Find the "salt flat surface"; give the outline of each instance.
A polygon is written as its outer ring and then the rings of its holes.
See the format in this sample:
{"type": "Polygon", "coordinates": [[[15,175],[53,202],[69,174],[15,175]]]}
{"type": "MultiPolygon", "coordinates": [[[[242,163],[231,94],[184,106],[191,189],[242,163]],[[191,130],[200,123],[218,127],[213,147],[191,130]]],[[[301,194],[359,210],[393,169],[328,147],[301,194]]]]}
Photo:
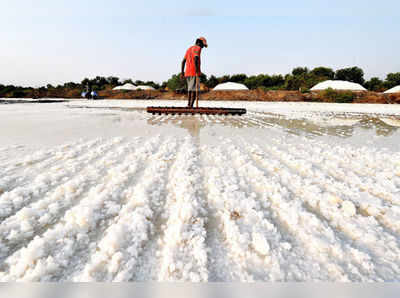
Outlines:
{"type": "Polygon", "coordinates": [[[400,281],[400,156],[399,107],[391,105],[348,105],[239,102],[209,102],[206,106],[246,107],[249,112],[243,116],[206,116],[148,115],[143,109],[148,105],[185,105],[182,101],[113,101],[109,100],[43,104],[32,103],[0,105],[0,281],[308,281],[400,281]]]}

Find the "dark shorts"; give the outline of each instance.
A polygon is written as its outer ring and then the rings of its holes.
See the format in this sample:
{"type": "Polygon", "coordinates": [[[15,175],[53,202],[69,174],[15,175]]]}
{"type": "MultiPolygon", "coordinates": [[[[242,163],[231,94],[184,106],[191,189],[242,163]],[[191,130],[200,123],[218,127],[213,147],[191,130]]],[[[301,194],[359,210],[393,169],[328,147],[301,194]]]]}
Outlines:
{"type": "MultiPolygon", "coordinates": [[[[194,76],[190,76],[192,77],[186,77],[188,87],[188,91],[196,91],[196,77],[194,76]]],[[[200,83],[198,87],[197,85],[197,89],[199,92],[200,88],[200,83]]]]}

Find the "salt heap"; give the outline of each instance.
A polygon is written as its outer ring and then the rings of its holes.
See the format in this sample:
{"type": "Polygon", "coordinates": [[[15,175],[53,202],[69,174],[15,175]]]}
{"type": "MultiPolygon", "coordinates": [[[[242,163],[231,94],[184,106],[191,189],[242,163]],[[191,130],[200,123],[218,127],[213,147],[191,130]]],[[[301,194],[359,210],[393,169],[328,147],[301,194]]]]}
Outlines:
{"type": "Polygon", "coordinates": [[[384,92],[385,94],[394,93],[400,93],[400,85],[398,86],[397,86],[388,90],[384,92]]]}
{"type": "Polygon", "coordinates": [[[144,85],[140,85],[136,87],[136,89],[147,90],[155,90],[153,87],[144,85]]]}
{"type": "Polygon", "coordinates": [[[115,90],[136,90],[136,86],[130,83],[127,83],[121,86],[118,86],[112,89],[115,90]]]}
{"type": "Polygon", "coordinates": [[[311,87],[311,91],[325,90],[329,88],[337,90],[342,90],[361,91],[367,91],[364,87],[357,83],[354,83],[346,81],[334,80],[328,80],[315,85],[312,89],[311,87]]]}
{"type": "Polygon", "coordinates": [[[239,83],[229,82],[225,82],[227,83],[223,83],[216,86],[213,90],[248,90],[248,88],[244,85],[239,83]]]}

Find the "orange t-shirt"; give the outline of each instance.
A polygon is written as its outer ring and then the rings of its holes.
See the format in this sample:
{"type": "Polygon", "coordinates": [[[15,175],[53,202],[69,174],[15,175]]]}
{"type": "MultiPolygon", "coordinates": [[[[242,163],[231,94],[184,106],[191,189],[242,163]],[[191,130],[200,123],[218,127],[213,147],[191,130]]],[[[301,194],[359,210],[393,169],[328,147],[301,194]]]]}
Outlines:
{"type": "MultiPolygon", "coordinates": [[[[199,62],[200,62],[201,48],[200,46],[194,45],[187,50],[184,58],[186,59],[186,64],[185,77],[197,76],[196,75],[196,71],[195,58],[197,55],[199,58],[199,62]]],[[[200,76],[201,74],[201,70],[197,75],[200,76]]],[[[200,67],[200,63],[199,64],[200,67]]]]}

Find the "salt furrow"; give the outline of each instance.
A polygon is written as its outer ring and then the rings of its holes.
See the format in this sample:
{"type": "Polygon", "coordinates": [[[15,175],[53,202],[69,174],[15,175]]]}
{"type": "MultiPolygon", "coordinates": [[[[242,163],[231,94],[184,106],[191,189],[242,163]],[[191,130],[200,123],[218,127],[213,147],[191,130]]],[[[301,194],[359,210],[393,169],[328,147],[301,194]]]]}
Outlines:
{"type": "MultiPolygon", "coordinates": [[[[350,161],[355,158],[363,160],[363,164],[368,164],[368,167],[375,168],[379,165],[379,168],[386,168],[386,166],[392,167],[394,164],[400,166],[398,162],[393,164],[392,162],[400,159],[400,152],[392,152],[388,153],[382,152],[371,159],[369,156],[374,153],[378,149],[364,147],[358,148],[353,146],[345,145],[344,146],[330,146],[329,149],[332,149],[332,156],[341,156],[341,154],[346,154],[350,161]],[[378,157],[378,160],[373,159],[378,157]],[[366,156],[363,155],[366,154],[366,156]]],[[[309,141],[304,143],[306,145],[311,142],[317,145],[316,147],[312,146],[312,151],[317,151],[316,154],[321,154],[321,148],[324,148],[326,144],[321,141],[311,140],[308,138],[300,138],[298,144],[302,145],[304,141],[309,141]]],[[[269,128],[270,123],[265,121],[261,119],[263,127],[269,128]]],[[[361,171],[360,173],[362,174],[366,173],[361,171]]],[[[398,168],[399,173],[400,175],[400,168],[398,168]]]]}
{"type": "MultiPolygon", "coordinates": [[[[37,175],[37,170],[32,172],[32,169],[39,169],[44,170],[52,165],[63,156],[66,145],[63,145],[47,151],[40,150],[26,156],[17,158],[10,162],[8,166],[0,166],[0,202],[1,200],[1,194],[9,191],[18,186],[26,185],[29,180],[34,176],[37,175]],[[23,172],[24,176],[22,176],[20,172],[23,172]]],[[[86,147],[93,146],[99,143],[101,140],[93,140],[83,144],[79,144],[82,142],[77,142],[70,144],[72,148],[84,146],[86,147]]],[[[76,149],[77,151],[82,149],[76,149]]]]}
{"type": "MultiPolygon", "coordinates": [[[[281,169],[281,165],[277,162],[266,158],[260,159],[255,156],[256,162],[250,163],[252,176],[255,181],[259,181],[257,186],[261,189],[267,185],[272,189],[283,188],[283,192],[276,192],[267,197],[272,203],[271,207],[278,216],[279,220],[284,224],[291,234],[296,236],[297,240],[302,242],[303,246],[307,249],[311,256],[327,264],[325,266],[335,278],[342,280],[348,278],[355,281],[368,280],[374,280],[376,277],[373,271],[373,266],[369,256],[355,249],[348,243],[337,238],[335,231],[325,221],[321,221],[318,216],[304,207],[301,200],[301,188],[297,192],[293,192],[291,186],[291,173],[281,169]],[[271,178],[265,176],[264,170],[266,170],[271,178]],[[262,165],[264,169],[259,168],[258,164],[262,165]]],[[[235,147],[231,147],[231,151],[235,151],[235,147]]],[[[247,155],[242,156],[245,160],[247,155]]]]}
{"type": "Polygon", "coordinates": [[[203,185],[204,196],[208,199],[205,208],[208,215],[205,227],[207,232],[206,245],[208,249],[208,273],[209,271],[208,280],[210,282],[232,282],[241,279],[236,276],[236,272],[240,272],[240,268],[228,257],[228,251],[224,244],[224,240],[225,236],[221,233],[220,227],[220,223],[217,212],[209,203],[210,192],[208,175],[212,167],[209,165],[214,165],[214,161],[210,152],[208,144],[200,147],[200,155],[202,167],[203,185]]]}
{"type": "MultiPolygon", "coordinates": [[[[26,206],[38,200],[42,199],[44,195],[53,189],[55,189],[79,173],[84,167],[88,166],[106,152],[124,140],[120,138],[116,138],[111,141],[90,150],[84,154],[79,154],[79,150],[73,150],[73,152],[67,152],[66,157],[62,159],[64,163],[52,163],[52,167],[44,172],[44,169],[39,168],[32,182],[32,174],[25,177],[22,176],[24,181],[27,185],[18,186],[18,187],[0,196],[0,220],[6,218],[26,206]]],[[[98,145],[99,140],[91,143],[98,145]]]]}
{"type": "MultiPolygon", "coordinates": [[[[368,178],[367,183],[361,183],[361,178],[348,167],[345,162],[337,159],[335,155],[321,153],[317,155],[313,153],[310,158],[305,160],[311,162],[313,167],[323,175],[323,172],[327,172],[338,181],[327,185],[331,188],[337,187],[352,201],[356,203],[356,207],[366,216],[373,216],[379,222],[390,230],[400,233],[400,210],[398,197],[396,194],[399,192],[396,184],[396,179],[393,175],[394,168],[391,174],[383,174],[388,173],[389,169],[385,168],[379,171],[378,168],[375,173],[371,173],[371,177],[378,176],[378,180],[389,179],[390,181],[379,187],[387,194],[382,196],[382,192],[376,193],[377,186],[372,182],[373,178],[368,178]],[[390,194],[387,190],[391,190],[390,194]]],[[[301,145],[301,149],[293,154],[298,157],[312,150],[323,151],[317,147],[314,143],[312,148],[304,149],[304,145],[301,145]]],[[[379,163],[379,154],[374,154],[369,160],[376,158],[379,163]]],[[[355,151],[356,149],[352,150],[350,147],[349,151],[355,151]]],[[[293,152],[292,148],[289,152],[293,152]]]]}
{"type": "Polygon", "coordinates": [[[135,186],[131,187],[126,190],[126,198],[127,202],[119,212],[117,217],[114,222],[105,232],[105,236],[100,241],[97,246],[96,252],[92,255],[84,270],[74,277],[74,281],[129,281],[136,270],[146,243],[154,233],[155,227],[154,228],[155,220],[162,212],[165,198],[166,176],[169,168],[168,164],[174,159],[176,154],[177,140],[174,139],[170,140],[166,140],[162,145],[159,152],[151,157],[151,162],[145,170],[141,179],[135,186]]]}
{"type": "Polygon", "coordinates": [[[346,181],[353,186],[355,186],[362,190],[365,190],[372,195],[387,201],[391,204],[395,204],[400,206],[400,200],[398,195],[393,195],[393,193],[400,193],[400,178],[395,173],[400,170],[398,166],[393,163],[393,160],[396,160],[396,155],[392,156],[392,161],[388,161],[384,164],[382,160],[379,160],[379,154],[375,154],[372,158],[368,158],[367,151],[354,149],[351,157],[347,157],[342,154],[347,149],[343,148],[338,150],[340,152],[335,152],[336,147],[333,147],[333,153],[323,153],[330,157],[330,163],[326,166],[334,166],[336,169],[336,176],[347,177],[346,181]],[[379,164],[381,168],[372,169],[370,166],[371,163],[379,164]],[[363,156],[364,161],[360,161],[356,162],[354,156],[363,156]],[[369,166],[363,166],[364,163],[369,166]]]}
{"type": "MultiPolygon", "coordinates": [[[[338,175],[344,177],[342,180],[357,187],[362,191],[366,191],[375,196],[383,199],[392,204],[400,205],[400,199],[392,194],[400,192],[400,164],[393,163],[393,160],[400,160],[400,153],[395,153],[387,154],[382,152],[373,154],[373,150],[369,150],[364,147],[360,148],[354,148],[339,146],[331,146],[330,151],[322,150],[324,145],[319,142],[314,142],[315,146],[308,146],[310,140],[302,139],[299,143],[300,146],[306,146],[304,156],[311,156],[314,158],[319,158],[326,154],[329,158],[328,166],[334,163],[332,169],[329,169],[330,173],[337,178],[338,175]],[[343,171],[338,170],[342,167],[343,171]],[[393,191],[390,194],[389,190],[393,191]]],[[[319,162],[323,167],[326,163],[320,158],[319,162]]],[[[322,169],[327,171],[327,168],[322,169]]]]}
{"type": "MultiPolygon", "coordinates": [[[[20,157],[15,158],[10,160],[8,159],[6,163],[0,165],[2,170],[2,174],[8,171],[14,170],[23,165],[23,163],[30,164],[40,163],[42,161],[48,159],[48,156],[52,154],[54,150],[60,151],[67,145],[63,144],[49,150],[40,150],[26,156],[21,163],[20,157]]],[[[10,146],[3,149],[4,152],[13,151],[20,146],[10,146]]],[[[84,140],[80,140],[69,144],[72,148],[84,142],[84,140]]],[[[92,139],[89,143],[93,142],[92,139]]]]}
{"type": "MultiPolygon", "coordinates": [[[[212,167],[207,169],[206,174],[209,191],[208,200],[209,207],[216,213],[218,228],[222,230],[225,249],[229,258],[232,262],[231,272],[229,278],[235,281],[249,282],[257,279],[252,273],[247,270],[246,256],[250,254],[249,249],[250,242],[249,235],[241,233],[238,225],[234,221],[239,219],[240,214],[235,209],[240,201],[245,199],[245,194],[236,188],[236,183],[232,189],[232,182],[236,182],[235,180],[231,182],[225,183],[227,178],[221,178],[225,175],[218,167],[212,167]]],[[[264,243],[265,251],[268,244],[264,239],[264,243]]],[[[271,228],[265,227],[265,231],[271,228]]],[[[259,264],[262,264],[261,259],[259,264]]],[[[258,278],[261,280],[264,278],[258,278]]]]}
{"type": "MultiPolygon", "coordinates": [[[[249,183],[254,183],[253,178],[257,181],[259,179],[250,175],[255,171],[249,164],[243,162],[243,157],[232,156],[224,150],[217,149],[213,153],[218,165],[225,165],[219,170],[215,168],[208,180],[212,185],[210,192],[212,194],[210,203],[219,211],[224,231],[232,260],[239,263],[241,268],[240,272],[248,272],[249,276],[242,276],[241,280],[245,281],[250,277],[257,280],[282,281],[307,280],[330,280],[329,274],[333,274],[335,279],[342,280],[347,280],[346,276],[342,274],[340,268],[332,264],[329,273],[324,267],[325,263],[318,259],[314,260],[309,258],[303,248],[297,244],[296,239],[286,233],[282,235],[280,231],[285,230],[284,226],[275,222],[274,215],[270,210],[271,206],[269,196],[271,192],[279,195],[285,192],[279,185],[266,182],[270,187],[267,192],[255,190],[256,192],[249,188],[249,183]]],[[[262,180],[259,186],[265,187],[262,180]]]]}
{"type": "Polygon", "coordinates": [[[250,113],[249,118],[252,122],[253,121],[259,125],[260,127],[265,128],[276,128],[276,125],[275,125],[271,123],[260,120],[256,115],[255,117],[251,115],[253,115],[256,113],[250,113]]]}
{"type": "MultiPolygon", "coordinates": [[[[74,177],[57,187],[54,191],[50,192],[42,199],[28,207],[24,208],[11,217],[7,218],[0,227],[0,260],[11,252],[21,247],[26,241],[31,239],[35,236],[40,235],[44,228],[49,229],[65,212],[69,208],[79,202],[81,198],[85,196],[87,191],[98,183],[106,173],[108,167],[116,163],[116,156],[123,155],[139,145],[139,141],[125,144],[117,148],[116,152],[110,151],[95,162],[91,160],[91,165],[85,168],[74,177]]],[[[121,145],[122,139],[118,138],[108,143],[107,147],[121,145]]]]}
{"type": "MultiPolygon", "coordinates": [[[[287,149],[294,157],[310,164],[301,165],[297,168],[309,169],[314,168],[314,175],[327,176],[323,173],[327,173],[336,180],[329,183],[325,183],[325,188],[334,189],[330,192],[339,192],[349,200],[355,203],[357,208],[366,216],[373,216],[379,222],[387,228],[398,233],[400,232],[400,208],[396,203],[395,199],[389,198],[396,198],[397,188],[394,184],[395,178],[379,188],[385,189],[386,195],[383,197],[376,193],[377,186],[368,186],[373,183],[369,177],[368,184],[360,182],[361,178],[346,165],[345,161],[338,160],[335,154],[327,154],[323,152],[320,144],[314,142],[307,147],[306,142],[300,142],[300,143],[287,149]],[[393,190],[388,197],[386,189],[393,190]],[[315,154],[309,154],[311,152],[315,154]]],[[[270,139],[283,149],[289,147],[283,142],[276,139],[270,139]]],[[[379,163],[379,152],[367,159],[369,162],[376,159],[379,163]]],[[[358,151],[355,148],[347,148],[351,152],[358,151]]],[[[371,176],[381,176],[378,171],[371,176]]]]}
{"type": "MultiPolygon", "coordinates": [[[[334,214],[331,210],[325,209],[326,213],[321,213],[321,209],[315,206],[323,203],[326,195],[316,186],[312,179],[304,179],[290,171],[296,171],[296,168],[289,166],[287,171],[285,160],[281,159],[283,163],[275,164],[273,170],[271,170],[271,160],[267,158],[268,155],[259,150],[253,144],[253,148],[249,148],[258,161],[265,169],[269,168],[271,172],[275,171],[279,173],[283,183],[302,201],[307,209],[326,220],[334,233],[338,233],[337,237],[343,242],[346,243],[346,249],[354,258],[354,262],[364,275],[374,278],[380,277],[384,280],[391,280],[395,279],[394,271],[397,271],[396,264],[392,264],[393,268],[386,267],[387,261],[376,254],[377,250],[371,255],[371,248],[360,245],[363,240],[362,233],[355,221],[348,223],[346,216],[341,214],[341,212],[348,212],[343,210],[336,209],[334,214]],[[330,219],[337,217],[337,222],[330,219]],[[342,238],[345,233],[347,239],[342,238]]],[[[389,254],[388,259],[393,258],[393,254],[389,254]]]]}
{"type": "Polygon", "coordinates": [[[163,281],[186,281],[199,282],[208,280],[207,259],[207,250],[205,245],[206,237],[205,222],[206,224],[206,214],[204,198],[202,194],[202,187],[203,185],[200,173],[201,169],[199,165],[199,150],[191,138],[186,138],[184,144],[180,147],[180,152],[172,169],[172,180],[168,187],[168,194],[166,202],[164,218],[168,220],[162,228],[164,234],[160,242],[161,248],[157,253],[161,259],[160,269],[158,276],[158,280],[163,281]]]}
{"type": "MultiPolygon", "coordinates": [[[[45,169],[50,166],[54,163],[62,159],[67,160],[76,158],[78,155],[87,150],[90,150],[101,142],[101,139],[94,139],[96,140],[85,141],[87,142],[81,141],[75,142],[71,144],[66,144],[59,146],[46,151],[41,150],[33,153],[22,158],[17,159],[12,162],[7,166],[1,167],[2,180],[0,182],[5,178],[8,177],[8,179],[16,177],[8,174],[13,173],[19,170],[23,170],[24,174],[41,169],[45,169]],[[70,149],[67,152],[66,149],[70,149]]],[[[24,183],[24,180],[20,179],[20,182],[24,183]]]]}
{"type": "Polygon", "coordinates": [[[357,213],[353,202],[356,192],[352,195],[344,192],[340,187],[336,189],[332,187],[332,183],[324,177],[324,173],[311,170],[312,165],[303,160],[297,160],[286,153],[282,151],[274,151],[273,147],[269,147],[270,152],[278,157],[289,168],[299,173],[300,176],[293,175],[294,180],[304,180],[314,181],[312,186],[308,187],[303,187],[303,191],[308,193],[307,202],[314,209],[319,211],[332,225],[340,230],[357,243],[361,243],[374,253],[374,258],[383,264],[381,265],[390,264],[390,270],[399,271],[400,255],[400,249],[395,236],[381,228],[373,217],[366,217],[357,213]],[[385,245],[378,245],[383,242],[385,245]],[[333,202],[332,197],[336,199],[333,202]]]}
{"type": "MultiPolygon", "coordinates": [[[[158,274],[161,261],[160,260],[160,255],[159,251],[162,244],[161,236],[162,238],[164,231],[164,226],[168,218],[164,215],[166,199],[168,197],[168,193],[174,188],[173,186],[175,174],[174,172],[176,167],[176,156],[182,154],[181,150],[185,150],[186,147],[180,146],[173,158],[169,158],[168,162],[173,164],[169,166],[167,173],[164,173],[166,181],[162,183],[163,189],[159,196],[161,197],[157,200],[161,202],[161,205],[157,207],[156,212],[153,217],[152,220],[151,236],[142,249],[143,252],[135,269],[129,280],[130,281],[140,282],[145,281],[154,281],[158,279],[158,274]]],[[[179,144],[183,143],[181,139],[179,139],[179,144]]]]}
{"type": "Polygon", "coordinates": [[[41,237],[36,237],[25,247],[16,252],[5,261],[9,267],[7,272],[0,273],[0,281],[49,281],[68,279],[70,274],[82,267],[88,258],[96,249],[96,240],[104,231],[113,217],[117,216],[125,200],[124,191],[136,176],[143,166],[143,162],[153,155],[157,150],[161,141],[159,137],[154,137],[140,147],[134,152],[122,159],[121,163],[109,170],[100,183],[91,188],[87,196],[77,205],[68,211],[55,227],[46,231],[41,237]]]}
{"type": "MultiPolygon", "coordinates": [[[[400,180],[399,176],[396,176],[396,172],[400,171],[400,163],[392,162],[400,159],[400,153],[388,153],[371,148],[371,149],[364,147],[358,148],[347,146],[331,146],[330,151],[328,152],[322,152],[321,147],[325,146],[320,142],[314,141],[310,153],[318,154],[319,155],[324,154],[328,155],[331,160],[335,162],[343,168],[350,171],[356,175],[356,176],[365,178],[367,184],[373,183],[378,185],[382,188],[391,190],[394,192],[399,191],[400,184],[400,180]]],[[[303,149],[308,150],[308,144],[299,144],[303,149]]]]}

